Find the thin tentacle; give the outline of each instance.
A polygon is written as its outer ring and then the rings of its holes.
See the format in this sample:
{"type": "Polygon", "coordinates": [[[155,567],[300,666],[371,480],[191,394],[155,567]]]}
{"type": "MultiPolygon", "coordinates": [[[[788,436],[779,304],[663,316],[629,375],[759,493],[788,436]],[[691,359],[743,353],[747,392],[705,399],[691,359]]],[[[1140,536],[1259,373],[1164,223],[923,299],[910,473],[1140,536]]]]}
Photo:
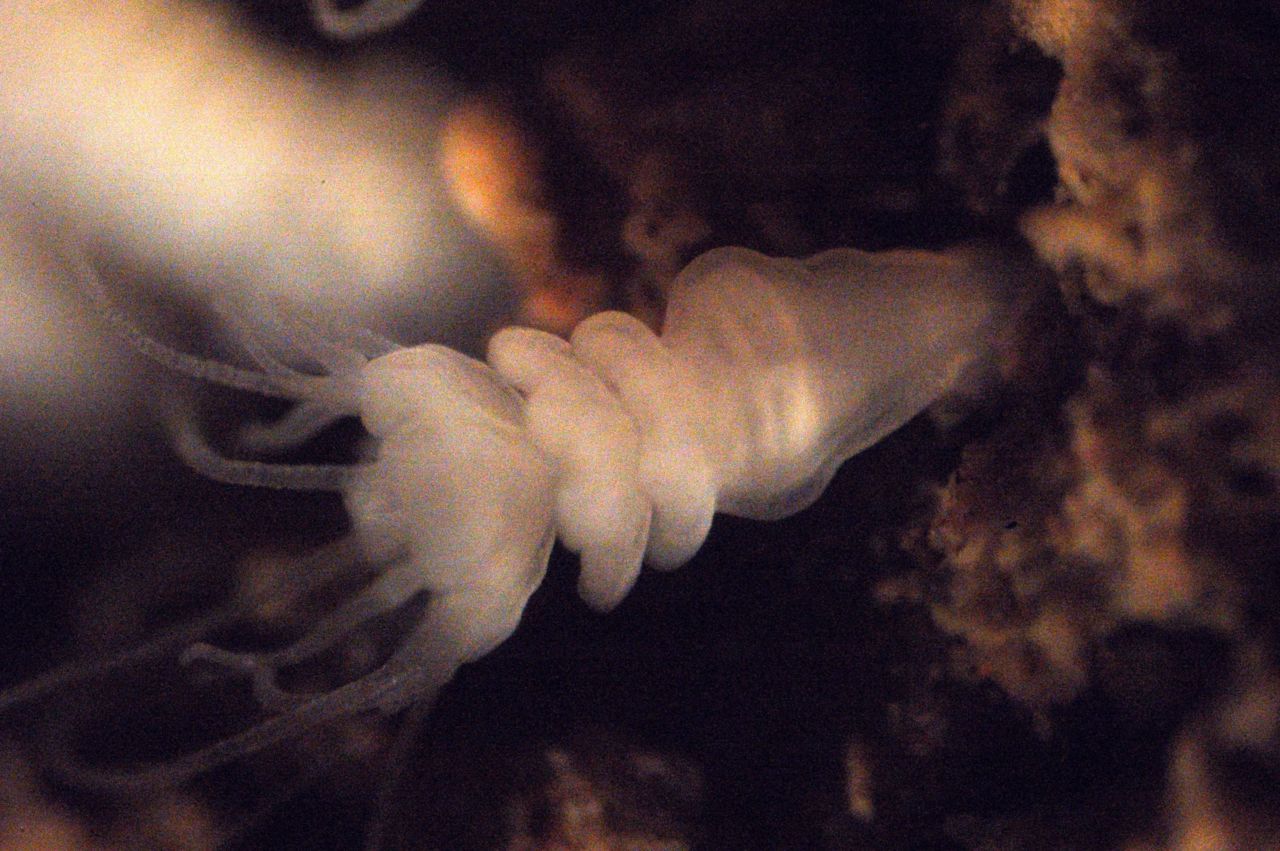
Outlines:
{"type": "Polygon", "coordinates": [[[92,262],[82,251],[69,252],[67,259],[75,272],[84,291],[99,308],[104,317],[135,349],[159,364],[189,377],[273,398],[294,399],[296,395],[281,387],[268,376],[252,370],[247,370],[180,351],[149,336],[130,317],[115,306],[92,262]]]}
{"type": "Polygon", "coordinates": [[[336,355],[331,362],[308,347],[298,344],[292,334],[272,309],[249,310],[228,300],[214,306],[215,312],[232,331],[239,345],[273,382],[281,386],[307,388],[306,392],[293,398],[321,403],[340,416],[358,414],[359,378],[367,360],[356,352],[347,352],[339,359],[336,355]],[[249,313],[255,313],[266,318],[283,336],[285,346],[296,349],[303,356],[311,359],[327,371],[322,375],[313,375],[296,368],[276,353],[277,340],[266,338],[258,325],[246,318],[249,313]]]}
{"type": "Polygon", "coordinates": [[[435,595],[429,601],[424,615],[401,647],[382,666],[355,681],[295,705],[241,733],[177,759],[135,771],[99,768],[78,763],[68,744],[73,736],[58,736],[59,749],[52,754],[57,770],[76,786],[112,792],[143,791],[173,786],[343,716],[347,717],[376,709],[389,716],[418,700],[431,704],[463,664],[482,658],[514,633],[528,599],[539,584],[553,538],[548,534],[530,561],[525,553],[510,553],[517,560],[511,564],[523,581],[496,586],[482,584],[454,592],[435,595]]]}
{"type": "Polygon", "coordinates": [[[306,443],[340,420],[347,418],[348,414],[333,411],[327,404],[312,402],[302,402],[291,408],[279,419],[271,423],[251,422],[242,428],[235,441],[236,450],[253,453],[275,453],[294,449],[306,443]]]}
{"type": "Polygon", "coordinates": [[[348,536],[320,548],[302,560],[297,569],[251,594],[239,595],[198,618],[162,631],[142,644],[106,658],[94,660],[74,660],[27,681],[0,692],[0,714],[41,699],[71,684],[88,681],[174,653],[211,633],[240,619],[269,599],[278,604],[282,595],[291,601],[334,579],[351,565],[362,561],[362,544],[353,536],[348,536]]]}
{"type": "Polygon", "coordinates": [[[174,450],[185,463],[202,475],[215,481],[233,485],[303,491],[323,491],[343,493],[363,465],[277,464],[225,458],[211,447],[200,432],[195,416],[189,409],[178,408],[167,417],[166,423],[174,450]]]}
{"type": "Polygon", "coordinates": [[[35,702],[71,684],[100,678],[109,674],[170,654],[241,617],[245,608],[244,602],[231,601],[210,611],[194,621],[178,625],[163,631],[141,645],[107,658],[88,661],[75,660],[0,692],[0,715],[18,706],[35,702]]]}
{"type": "Polygon", "coordinates": [[[291,304],[288,315],[299,317],[298,321],[304,323],[314,333],[323,332],[323,339],[331,344],[362,355],[366,360],[373,360],[405,347],[386,336],[363,326],[351,324],[308,302],[291,304]]]}
{"type": "Polygon", "coordinates": [[[268,397],[293,401],[306,400],[322,401],[349,413],[356,413],[356,400],[350,391],[343,393],[330,378],[296,373],[278,376],[241,368],[181,351],[150,336],[114,304],[96,268],[84,251],[68,250],[65,257],[86,293],[99,308],[105,319],[138,351],[158,364],[188,377],[268,397]]]}
{"type": "Polygon", "coordinates": [[[342,323],[327,322],[325,328],[336,334],[340,335],[345,344],[365,355],[368,359],[373,359],[387,355],[403,347],[391,339],[368,328],[360,327],[349,327],[342,323]]]}
{"type": "Polygon", "coordinates": [[[362,624],[374,617],[395,609],[423,590],[403,564],[389,569],[375,579],[360,593],[323,618],[296,642],[278,650],[258,653],[229,651],[206,643],[194,644],[183,653],[180,662],[185,665],[198,661],[207,661],[251,677],[254,698],[265,708],[272,711],[283,711],[305,700],[307,696],[287,691],[277,684],[277,677],[282,669],[305,661],[327,650],[362,624]]]}
{"type": "MultiPolygon", "coordinates": [[[[389,714],[402,708],[412,699],[432,700],[451,679],[463,660],[455,658],[440,658],[427,665],[415,642],[411,642],[377,670],[356,681],[296,705],[239,734],[217,742],[199,751],[162,764],[135,771],[97,768],[80,763],[64,744],[52,754],[57,771],[76,786],[110,792],[143,791],[173,787],[249,754],[257,752],[338,718],[351,716],[378,708],[389,714]]],[[[432,625],[429,617],[415,635],[432,625]]],[[[59,737],[68,742],[74,737],[59,737]]]]}
{"type": "Polygon", "coordinates": [[[282,304],[277,309],[264,311],[263,317],[280,335],[285,345],[296,350],[322,367],[329,375],[342,375],[358,372],[367,362],[368,358],[358,351],[335,343],[330,339],[318,333],[316,326],[295,316],[292,311],[286,311],[282,304]]]}
{"type": "MultiPolygon", "coordinates": [[[[222,322],[227,325],[237,343],[257,366],[265,373],[274,379],[290,379],[296,377],[324,377],[322,376],[311,376],[285,362],[266,341],[259,327],[247,318],[249,311],[244,306],[235,304],[229,301],[222,301],[214,304],[214,311],[222,322]]],[[[264,313],[268,311],[253,311],[257,313],[264,313]]]]}
{"type": "Polygon", "coordinates": [[[267,373],[274,376],[310,375],[292,364],[298,360],[308,361],[326,376],[346,376],[358,373],[369,360],[358,351],[335,344],[318,333],[310,323],[289,316],[298,307],[285,304],[283,300],[227,298],[215,303],[215,311],[252,359],[267,373]]]}

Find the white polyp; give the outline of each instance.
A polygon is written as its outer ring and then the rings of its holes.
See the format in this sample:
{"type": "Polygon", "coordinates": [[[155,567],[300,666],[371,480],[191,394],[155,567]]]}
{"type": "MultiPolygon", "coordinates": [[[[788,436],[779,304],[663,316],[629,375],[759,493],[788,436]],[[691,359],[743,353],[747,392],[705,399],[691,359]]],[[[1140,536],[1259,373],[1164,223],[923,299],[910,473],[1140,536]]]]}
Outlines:
{"type": "Polygon", "coordinates": [[[633,316],[615,312],[600,313],[580,323],[568,342],[528,329],[506,329],[492,340],[488,360],[524,397],[527,428],[534,441],[555,461],[558,478],[555,517],[560,539],[583,556],[582,596],[603,609],[616,602],[634,580],[633,564],[618,554],[643,548],[645,562],[660,569],[682,565],[702,546],[716,511],[770,520],[797,512],[816,500],[842,462],[884,437],[964,382],[973,370],[988,364],[1013,291],[1002,261],[965,248],[951,252],[834,250],[803,260],[773,259],[739,247],[712,251],[689,264],[672,286],[663,334],[659,337],[633,316]]]}
{"type": "MultiPolygon", "coordinates": [[[[762,519],[784,517],[813,503],[845,459],[880,440],[988,365],[1011,302],[1011,276],[1000,262],[963,249],[946,253],[831,251],[803,260],[772,259],[743,248],[713,250],[690,264],[674,281],[661,337],[626,313],[604,312],[582,322],[567,342],[538,331],[510,328],[493,337],[486,365],[439,345],[394,350],[340,376],[308,376],[276,363],[274,376],[230,370],[216,374],[256,389],[259,381],[309,404],[277,425],[276,443],[293,443],[344,410],[358,413],[372,438],[372,461],[348,468],[294,467],[228,460],[211,451],[188,421],[179,424],[178,448],[198,470],[227,481],[282,487],[340,486],[365,561],[381,563],[383,576],[297,644],[276,654],[246,655],[202,647],[192,653],[252,675],[256,692],[282,713],[256,728],[157,770],[98,780],[116,787],[182,779],[339,715],[377,708],[391,712],[416,699],[431,699],[461,665],[485,655],[513,633],[531,596],[541,583],[555,536],[581,555],[580,594],[592,607],[608,611],[628,594],[644,562],[657,567],[677,567],[701,547],[716,511],[762,519]],[[308,657],[355,627],[368,615],[393,608],[421,591],[430,595],[422,620],[388,663],[352,683],[297,703],[273,681],[278,665],[308,657]]],[[[130,331],[178,370],[188,371],[188,358],[130,331]]]]}

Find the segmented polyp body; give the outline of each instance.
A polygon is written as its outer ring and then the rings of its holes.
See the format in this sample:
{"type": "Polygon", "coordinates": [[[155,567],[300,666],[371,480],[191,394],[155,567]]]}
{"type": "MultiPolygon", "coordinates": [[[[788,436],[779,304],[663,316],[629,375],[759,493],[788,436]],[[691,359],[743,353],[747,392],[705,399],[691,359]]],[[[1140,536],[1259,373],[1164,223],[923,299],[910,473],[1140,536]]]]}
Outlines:
{"type": "Polygon", "coordinates": [[[164,769],[165,779],[187,776],[336,715],[377,708],[389,711],[436,693],[464,663],[482,656],[510,636],[543,576],[554,539],[581,555],[580,594],[597,609],[608,610],[625,598],[645,562],[665,569],[684,563],[700,548],[717,510],[763,520],[787,516],[814,502],[844,460],[881,439],[988,365],[1014,293],[1007,264],[967,249],[948,253],[831,251],[803,260],[774,259],[732,247],[697,258],[673,283],[662,336],[627,314],[606,312],[583,321],[568,341],[533,329],[505,329],[492,338],[487,365],[441,346],[395,347],[351,333],[338,345],[307,324],[276,318],[290,353],[325,367],[326,375],[302,374],[281,361],[279,344],[240,322],[242,342],[263,371],[251,372],[191,358],[148,339],[118,320],[141,348],[182,372],[299,402],[281,422],[249,432],[247,444],[277,448],[301,444],[337,418],[357,415],[373,440],[373,460],[350,468],[299,467],[230,460],[209,449],[189,420],[178,424],[176,446],[194,467],[220,480],[279,487],[333,487],[342,491],[358,543],[380,571],[369,585],[290,648],[248,655],[197,644],[187,657],[218,662],[251,677],[259,700],[280,714],[260,726],[164,769]],[[278,670],[316,654],[379,613],[396,608],[424,591],[430,596],[423,617],[388,662],[335,691],[309,696],[286,693],[275,684],[278,670]]]}

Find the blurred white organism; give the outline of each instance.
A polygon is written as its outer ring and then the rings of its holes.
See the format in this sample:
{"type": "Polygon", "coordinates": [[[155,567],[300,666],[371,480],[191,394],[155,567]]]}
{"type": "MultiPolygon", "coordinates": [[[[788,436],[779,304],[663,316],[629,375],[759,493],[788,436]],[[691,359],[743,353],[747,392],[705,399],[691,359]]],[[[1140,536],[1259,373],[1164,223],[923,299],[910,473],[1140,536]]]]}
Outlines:
{"type": "Polygon", "coordinates": [[[6,199],[8,228],[0,248],[4,304],[0,400],[7,406],[33,404],[36,391],[92,408],[111,404],[110,386],[124,373],[102,367],[105,343],[92,339],[94,322],[76,316],[55,245],[109,255],[131,274],[199,296],[245,293],[308,304],[393,334],[473,346],[504,313],[508,298],[483,247],[451,209],[438,172],[435,142],[447,95],[438,75],[405,73],[406,63],[384,58],[330,63],[268,42],[212,3],[136,0],[111,3],[5,0],[0,6],[0,190],[6,199]],[[77,393],[89,362],[96,364],[92,383],[106,398],[90,400],[77,393]]]}

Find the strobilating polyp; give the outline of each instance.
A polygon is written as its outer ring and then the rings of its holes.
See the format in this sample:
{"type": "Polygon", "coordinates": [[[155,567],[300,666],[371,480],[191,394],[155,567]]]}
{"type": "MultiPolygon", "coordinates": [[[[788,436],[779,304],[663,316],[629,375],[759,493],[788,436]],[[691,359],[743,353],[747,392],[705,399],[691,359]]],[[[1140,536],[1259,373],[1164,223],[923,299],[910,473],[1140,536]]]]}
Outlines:
{"type": "Polygon", "coordinates": [[[187,651],[186,661],[207,660],[252,679],[255,695],[275,716],[229,741],[121,782],[173,782],[285,738],[302,726],[376,708],[390,713],[416,700],[431,700],[462,665],[485,655],[511,635],[544,575],[554,540],[581,556],[579,592],[588,605],[605,612],[625,598],[645,564],[667,570],[687,562],[701,546],[717,512],[770,521],[793,514],[816,501],[840,465],[946,396],[972,390],[990,371],[1019,290],[1017,266],[997,252],[966,247],[941,252],[832,250],[802,260],[770,258],[743,248],[718,248],[694,260],[673,282],[660,334],[626,313],[604,312],[587,318],[565,339],[529,328],[504,328],[490,340],[486,363],[437,344],[401,347],[352,332],[328,339],[302,321],[282,317],[274,326],[295,331],[273,340],[246,326],[243,341],[259,372],[198,360],[151,340],[147,354],[196,377],[292,399],[298,407],[275,423],[255,425],[242,445],[299,446],[340,418],[358,417],[368,435],[367,461],[351,466],[286,465],[223,457],[207,444],[189,415],[174,422],[175,447],[196,469],[221,481],[259,486],[340,490],[352,520],[351,545],[376,572],[366,586],[291,647],[266,653],[238,653],[199,643],[187,651]],[[385,664],[356,680],[324,693],[289,693],[276,683],[276,673],[339,642],[366,621],[426,592],[422,617],[385,664]],[[299,371],[289,363],[322,364],[325,374],[299,371]]]}

